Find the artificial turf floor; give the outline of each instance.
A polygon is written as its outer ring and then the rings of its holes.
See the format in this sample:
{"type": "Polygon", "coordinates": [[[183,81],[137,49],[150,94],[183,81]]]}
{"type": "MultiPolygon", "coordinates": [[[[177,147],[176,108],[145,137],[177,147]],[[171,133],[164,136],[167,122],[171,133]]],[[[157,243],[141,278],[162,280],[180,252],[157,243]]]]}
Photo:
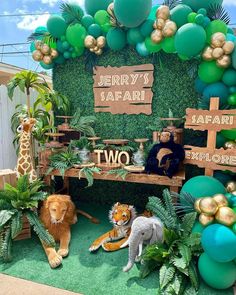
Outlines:
{"type": "MultiPolygon", "coordinates": [[[[72,237],[69,256],[63,260],[63,265],[57,269],[52,270],[48,265],[46,257],[38,239],[34,235],[32,239],[28,240],[14,242],[13,247],[14,258],[12,262],[6,264],[0,263],[0,272],[13,276],[48,285],[88,295],[157,295],[157,273],[153,273],[145,279],[141,280],[139,276],[138,266],[134,266],[129,273],[122,273],[122,267],[127,264],[128,252],[127,248],[119,251],[111,253],[107,253],[100,249],[97,253],[93,254],[89,253],[88,249],[92,241],[111,228],[107,218],[109,207],[85,205],[80,207],[101,220],[99,225],[93,224],[86,218],[79,216],[79,220],[77,224],[72,226],[72,237]]],[[[202,283],[198,295],[233,295],[233,289],[221,291],[211,289],[202,283]]]]}

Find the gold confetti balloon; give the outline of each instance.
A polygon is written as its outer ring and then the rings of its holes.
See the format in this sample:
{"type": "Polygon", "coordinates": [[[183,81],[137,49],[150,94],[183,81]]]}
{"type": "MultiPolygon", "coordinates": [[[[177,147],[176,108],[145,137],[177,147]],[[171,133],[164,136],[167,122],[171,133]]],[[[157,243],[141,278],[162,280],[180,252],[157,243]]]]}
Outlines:
{"type": "Polygon", "coordinates": [[[201,213],[201,211],[199,207],[199,204],[202,199],[203,198],[199,198],[195,201],[194,206],[195,210],[199,213],[201,213]]]}
{"type": "Polygon", "coordinates": [[[230,66],[231,62],[231,57],[228,55],[223,55],[223,56],[217,59],[216,62],[217,65],[222,68],[226,68],[230,66]]]}
{"type": "Polygon", "coordinates": [[[151,38],[154,43],[160,43],[163,37],[162,35],[162,31],[158,30],[154,30],[151,35],[151,38]]]}
{"type": "Polygon", "coordinates": [[[214,217],[212,216],[207,215],[203,213],[202,212],[199,216],[199,222],[204,226],[206,226],[210,224],[214,221],[214,217]]]}
{"type": "Polygon", "coordinates": [[[101,48],[96,51],[95,52],[96,55],[101,55],[103,52],[101,48]]]}
{"type": "Polygon", "coordinates": [[[199,203],[199,207],[202,213],[203,213],[210,216],[214,215],[218,209],[218,208],[217,204],[213,198],[209,197],[205,197],[204,199],[203,197],[199,203]]]}
{"type": "Polygon", "coordinates": [[[225,43],[226,39],[225,35],[222,33],[218,32],[218,33],[213,34],[211,38],[211,46],[214,48],[220,47],[219,48],[223,47],[224,43],[225,43]]]}
{"type": "Polygon", "coordinates": [[[226,41],[223,46],[222,48],[225,54],[229,54],[228,55],[232,53],[234,49],[235,45],[234,42],[230,41],[226,41]]]}
{"type": "Polygon", "coordinates": [[[153,28],[161,30],[164,28],[165,24],[165,20],[163,19],[157,19],[154,24],[156,26],[153,28]]]}
{"type": "Polygon", "coordinates": [[[35,41],[35,48],[38,50],[40,50],[42,45],[42,42],[40,40],[36,40],[38,41],[35,41]]]}
{"type": "Polygon", "coordinates": [[[204,60],[209,61],[213,60],[213,56],[212,55],[213,49],[209,46],[207,46],[204,51],[202,57],[204,60]]]}
{"type": "Polygon", "coordinates": [[[51,56],[44,56],[43,58],[43,62],[48,65],[49,64],[53,63],[52,62],[52,60],[51,56]]]}
{"type": "Polygon", "coordinates": [[[51,51],[49,46],[47,44],[43,44],[41,47],[41,52],[45,55],[49,55],[51,51]]]}
{"type": "Polygon", "coordinates": [[[236,181],[230,181],[226,184],[226,188],[227,192],[231,193],[232,192],[236,191],[236,181]]]}
{"type": "Polygon", "coordinates": [[[96,41],[97,41],[97,47],[101,49],[102,48],[106,45],[106,40],[104,36],[99,36],[96,41]]]}
{"type": "Polygon", "coordinates": [[[162,31],[164,37],[170,37],[174,35],[177,30],[177,28],[176,24],[172,21],[167,21],[162,31]]]}
{"type": "Polygon", "coordinates": [[[212,57],[216,59],[217,59],[224,55],[224,52],[222,48],[214,48],[212,52],[212,57]]]}
{"type": "Polygon", "coordinates": [[[226,197],[222,194],[217,194],[213,196],[214,201],[217,203],[218,207],[218,208],[223,207],[227,207],[228,205],[228,201],[226,197]]]}
{"type": "Polygon", "coordinates": [[[236,149],[236,142],[232,141],[227,141],[229,142],[225,142],[224,147],[226,149],[236,149]]]}
{"type": "Polygon", "coordinates": [[[86,37],[84,41],[84,44],[86,48],[91,48],[95,46],[96,45],[96,41],[94,37],[90,35],[86,36],[86,37]]]}
{"type": "Polygon", "coordinates": [[[227,226],[229,226],[233,225],[236,221],[236,214],[231,208],[227,207],[220,207],[215,216],[215,218],[218,222],[227,226]]]}
{"type": "Polygon", "coordinates": [[[53,49],[51,49],[51,56],[54,60],[57,56],[58,58],[58,54],[59,55],[57,50],[53,49]]]}
{"type": "Polygon", "coordinates": [[[35,50],[34,52],[33,50],[32,57],[35,61],[41,61],[43,59],[43,55],[40,50],[35,50]]]}
{"type": "Polygon", "coordinates": [[[157,9],[156,16],[157,19],[161,19],[165,20],[169,19],[170,15],[170,11],[168,6],[162,5],[157,9]]]}

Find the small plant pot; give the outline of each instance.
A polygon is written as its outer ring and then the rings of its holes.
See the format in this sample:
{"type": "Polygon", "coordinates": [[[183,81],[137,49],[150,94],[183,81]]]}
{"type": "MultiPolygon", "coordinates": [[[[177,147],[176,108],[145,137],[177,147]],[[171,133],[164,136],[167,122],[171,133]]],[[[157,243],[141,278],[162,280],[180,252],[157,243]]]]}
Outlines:
{"type": "Polygon", "coordinates": [[[13,240],[15,241],[29,239],[31,238],[31,229],[30,224],[27,218],[28,217],[23,216],[23,221],[22,230],[18,236],[13,240]]]}

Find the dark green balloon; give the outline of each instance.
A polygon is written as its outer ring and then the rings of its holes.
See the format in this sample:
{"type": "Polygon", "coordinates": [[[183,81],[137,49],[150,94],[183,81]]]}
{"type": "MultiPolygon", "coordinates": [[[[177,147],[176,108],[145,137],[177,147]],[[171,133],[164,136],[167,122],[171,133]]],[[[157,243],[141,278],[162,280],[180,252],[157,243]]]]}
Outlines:
{"type": "Polygon", "coordinates": [[[145,40],[145,44],[147,49],[150,53],[154,53],[159,52],[162,48],[162,47],[161,43],[157,44],[159,43],[154,43],[150,37],[147,37],[145,40]]]}
{"type": "Polygon", "coordinates": [[[127,40],[130,45],[137,45],[135,44],[139,43],[143,42],[144,38],[140,31],[139,27],[135,28],[132,28],[128,30],[127,35],[127,40]]]}
{"type": "Polygon", "coordinates": [[[102,10],[107,10],[108,5],[114,1],[111,0],[85,0],[85,9],[87,13],[93,16],[94,16],[97,11],[102,10]]]}
{"type": "Polygon", "coordinates": [[[224,146],[224,145],[227,140],[222,134],[218,132],[217,134],[216,141],[216,148],[220,148],[224,146]]]}
{"type": "Polygon", "coordinates": [[[124,48],[126,44],[126,35],[124,31],[122,29],[118,28],[113,28],[109,30],[106,37],[107,39],[107,43],[110,48],[115,51],[120,50],[124,48]]]}
{"type": "Polygon", "coordinates": [[[228,98],[228,104],[234,106],[236,106],[236,93],[231,94],[228,98]]]}
{"type": "Polygon", "coordinates": [[[212,83],[220,81],[222,77],[225,70],[226,69],[221,68],[217,66],[215,61],[205,61],[200,64],[198,71],[199,78],[204,82],[207,83],[212,83]]]}
{"type": "Polygon", "coordinates": [[[58,40],[56,44],[56,47],[59,52],[64,53],[65,50],[63,46],[63,42],[59,40],[58,40]]]}
{"type": "Polygon", "coordinates": [[[223,130],[221,131],[222,135],[228,139],[232,140],[236,140],[236,128],[229,130],[223,130]]]}
{"type": "Polygon", "coordinates": [[[65,59],[69,59],[71,57],[72,53],[68,51],[65,51],[63,55],[65,59]]]}
{"type": "Polygon", "coordinates": [[[71,25],[69,26],[66,31],[66,36],[67,40],[72,46],[77,47],[83,47],[84,45],[84,40],[86,36],[86,30],[81,24],[77,23],[73,25],[71,25]]]}
{"type": "Polygon", "coordinates": [[[188,22],[188,16],[192,11],[192,10],[189,6],[182,4],[180,4],[171,9],[171,20],[175,22],[178,28],[182,26],[188,22]]]}
{"type": "Polygon", "coordinates": [[[114,3],[114,12],[117,19],[120,23],[126,27],[131,28],[137,27],[138,26],[142,24],[147,18],[148,17],[152,7],[152,0],[144,0],[146,1],[140,0],[116,0],[114,3]]]}
{"type": "Polygon", "coordinates": [[[84,15],[81,20],[81,24],[87,29],[88,27],[94,23],[94,18],[90,15],[84,15]]]}
{"type": "Polygon", "coordinates": [[[219,97],[220,99],[220,106],[227,105],[227,101],[229,94],[229,90],[227,86],[223,83],[221,82],[217,82],[209,85],[204,89],[203,94],[203,100],[206,102],[210,103],[210,98],[213,97],[219,97]]]}
{"type": "Polygon", "coordinates": [[[204,29],[200,26],[196,24],[190,23],[188,23],[179,28],[175,36],[175,47],[178,54],[183,55],[187,57],[194,57],[196,56],[204,49],[206,41],[206,33],[204,29]]]}
{"type": "Polygon", "coordinates": [[[165,38],[161,43],[163,51],[165,51],[167,53],[172,53],[176,52],[175,45],[175,37],[173,36],[171,37],[165,38]]]}
{"type": "Polygon", "coordinates": [[[227,69],[224,73],[222,79],[222,80],[226,85],[230,87],[231,86],[236,86],[236,70],[232,69],[227,69]]]}
{"type": "Polygon", "coordinates": [[[200,94],[202,94],[204,90],[209,84],[208,84],[204,82],[200,79],[199,78],[198,76],[195,81],[194,86],[195,90],[200,94]]]}
{"type": "Polygon", "coordinates": [[[182,3],[187,5],[190,6],[196,13],[200,8],[204,8],[208,10],[211,5],[215,5],[219,4],[221,5],[223,1],[224,0],[182,0],[182,3]]]}
{"type": "MultiPolygon", "coordinates": [[[[226,174],[222,171],[215,171],[214,174],[214,178],[215,178],[221,182],[224,186],[226,185],[228,181],[232,180],[232,177],[230,175],[226,174]]],[[[221,145],[220,147],[216,147],[218,148],[222,147],[221,145]]],[[[225,194],[226,198],[227,197],[226,195],[228,194],[225,194]]]]}
{"type": "Polygon", "coordinates": [[[47,22],[47,28],[49,32],[52,36],[56,38],[60,38],[63,34],[64,36],[67,28],[67,25],[63,17],[59,15],[53,15],[51,16],[50,16],[47,22]]]}
{"type": "Polygon", "coordinates": [[[221,20],[217,19],[209,23],[209,24],[206,28],[207,40],[208,44],[211,44],[211,38],[214,33],[220,32],[226,35],[228,29],[226,24],[221,20]]]}
{"type": "Polygon", "coordinates": [[[57,64],[61,64],[65,63],[65,59],[63,55],[61,54],[56,58],[55,57],[54,62],[57,64]]]}
{"type": "Polygon", "coordinates": [[[192,233],[202,233],[202,231],[203,231],[205,227],[198,221],[195,221],[194,225],[192,229],[192,233]]]}
{"type": "Polygon", "coordinates": [[[153,30],[153,25],[154,21],[150,19],[146,20],[140,27],[140,31],[144,38],[145,37],[150,36],[153,30]]]}
{"type": "Polygon", "coordinates": [[[102,31],[100,26],[97,24],[93,24],[89,26],[88,29],[88,34],[91,35],[96,38],[100,36],[101,34],[102,36],[102,31]]]}

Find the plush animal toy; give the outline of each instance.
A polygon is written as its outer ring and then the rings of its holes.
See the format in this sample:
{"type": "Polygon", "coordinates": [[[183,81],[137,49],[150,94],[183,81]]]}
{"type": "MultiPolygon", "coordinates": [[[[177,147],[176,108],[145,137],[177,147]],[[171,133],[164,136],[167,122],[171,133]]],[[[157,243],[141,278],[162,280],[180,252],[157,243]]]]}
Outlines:
{"type": "Polygon", "coordinates": [[[114,251],[119,250],[121,245],[125,243],[129,236],[131,227],[132,224],[137,215],[136,211],[133,206],[125,204],[116,203],[112,208],[109,213],[109,217],[110,221],[113,225],[113,229],[110,231],[104,234],[95,240],[92,244],[89,249],[90,252],[96,251],[100,246],[106,251],[114,251]]]}
{"type": "Polygon", "coordinates": [[[185,152],[183,148],[180,144],[176,144],[171,133],[169,132],[162,132],[160,138],[160,143],[154,145],[150,151],[146,163],[145,170],[148,174],[152,172],[161,175],[165,175],[172,178],[174,174],[178,171],[180,163],[184,160],[185,156],[185,152]]]}

